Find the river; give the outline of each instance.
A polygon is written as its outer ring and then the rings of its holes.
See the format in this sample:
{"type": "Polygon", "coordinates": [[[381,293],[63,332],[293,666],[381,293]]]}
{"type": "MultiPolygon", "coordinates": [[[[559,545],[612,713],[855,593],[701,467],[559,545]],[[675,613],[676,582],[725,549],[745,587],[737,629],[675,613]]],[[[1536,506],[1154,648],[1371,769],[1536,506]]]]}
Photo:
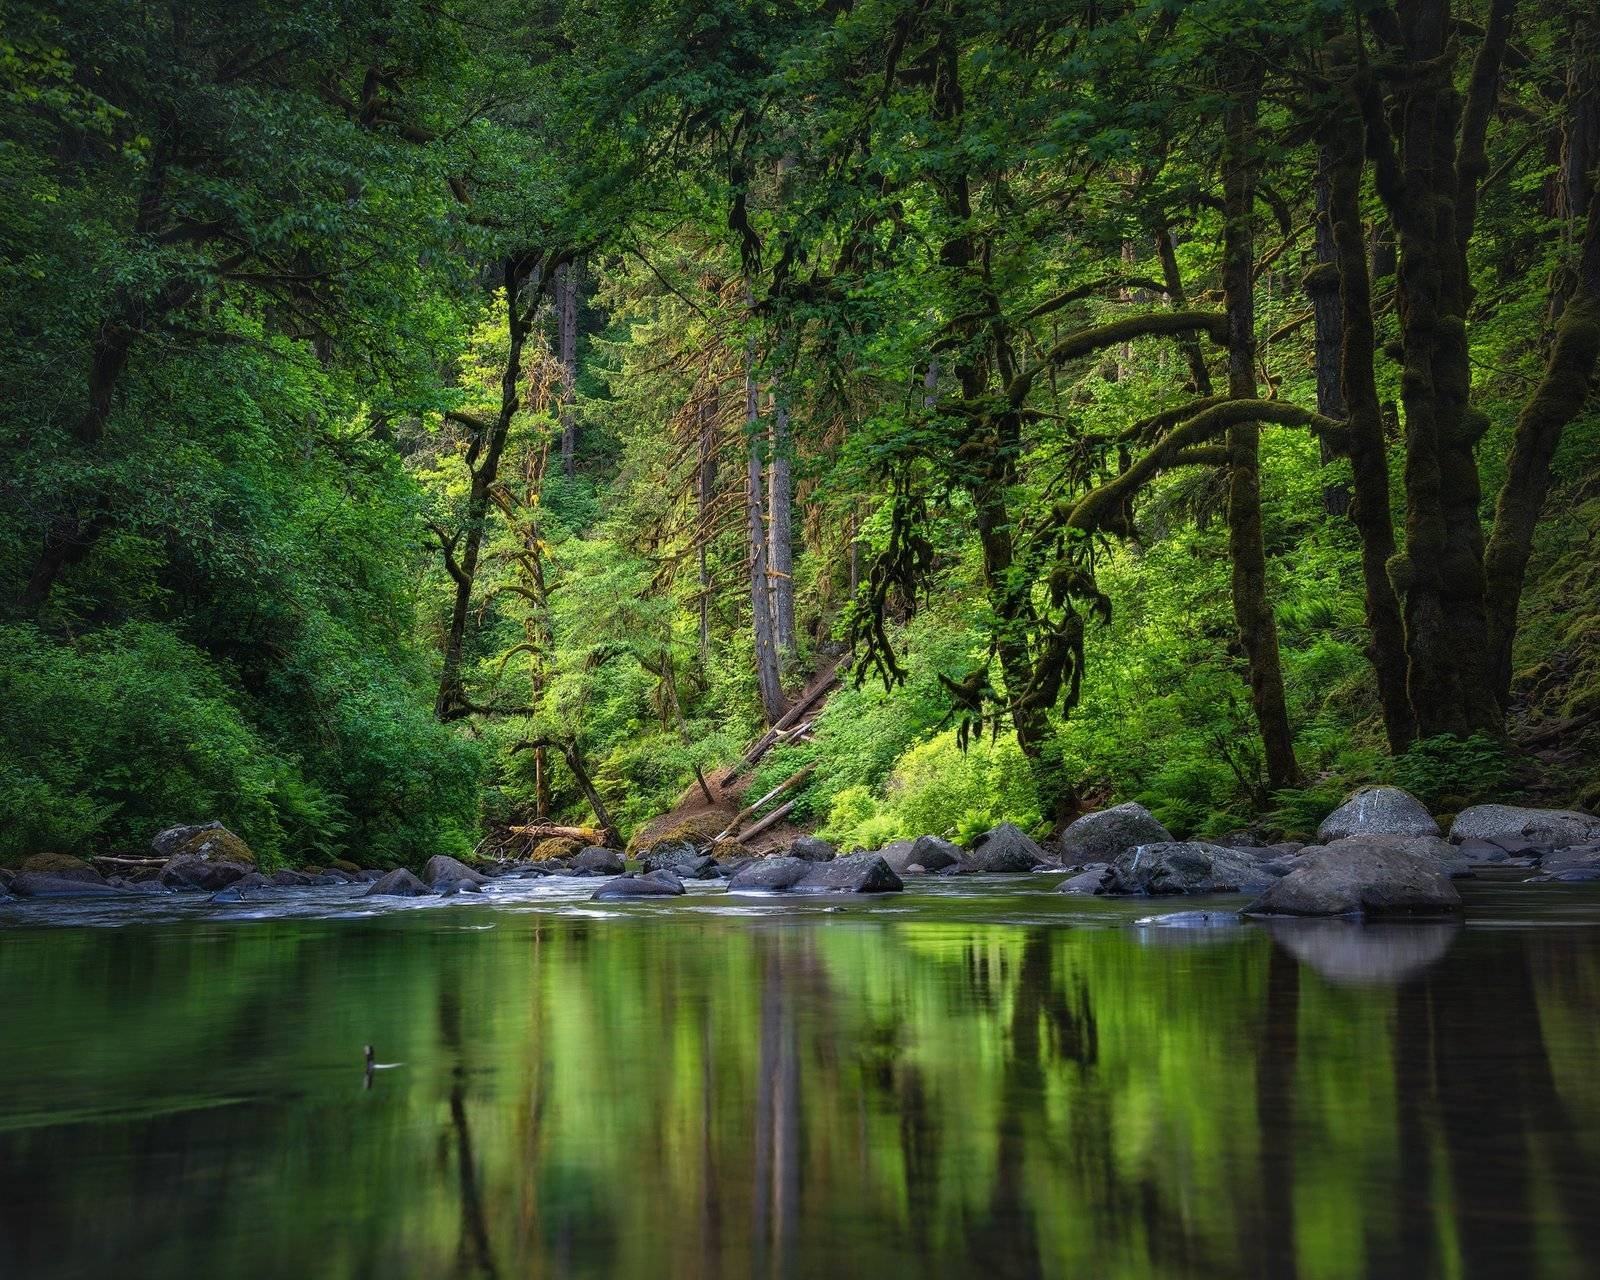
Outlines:
{"type": "Polygon", "coordinates": [[[1359,927],[1342,921],[1182,929],[1134,922],[1196,903],[1076,899],[1049,892],[1060,876],[915,880],[907,893],[864,899],[738,898],[697,885],[686,899],[615,905],[586,902],[592,880],[497,884],[484,899],[362,900],[352,888],[316,889],[228,908],[199,898],[4,904],[0,917],[0,1274],[9,1277],[908,1277],[1593,1276],[1600,1250],[1600,886],[1466,881],[1467,923],[1359,927]],[[369,1042],[381,1069],[362,1069],[369,1042]]]}

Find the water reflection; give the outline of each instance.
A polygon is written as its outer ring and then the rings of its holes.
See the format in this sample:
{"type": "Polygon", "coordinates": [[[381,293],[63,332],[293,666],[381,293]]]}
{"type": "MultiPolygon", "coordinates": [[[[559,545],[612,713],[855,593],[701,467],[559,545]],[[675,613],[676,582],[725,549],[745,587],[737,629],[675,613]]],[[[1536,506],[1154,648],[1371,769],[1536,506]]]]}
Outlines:
{"type": "Polygon", "coordinates": [[[977,924],[933,912],[909,919],[521,918],[476,932],[436,912],[368,922],[286,921],[225,930],[176,923],[143,930],[10,932],[0,947],[0,989],[8,993],[0,1115],[0,1274],[50,1276],[135,1274],[696,1277],[1581,1275],[1600,1252],[1600,1088],[1595,1071],[1600,964],[1591,929],[1320,924],[1208,930],[1205,947],[1148,946],[1153,930],[977,924]],[[404,1068],[377,1072],[366,1092],[358,1051],[368,1041],[404,1068]]]}
{"type": "Polygon", "coordinates": [[[1272,919],[1259,922],[1281,947],[1332,984],[1392,986],[1419,975],[1445,957],[1462,926],[1459,920],[1366,923],[1342,919],[1272,919]]]}

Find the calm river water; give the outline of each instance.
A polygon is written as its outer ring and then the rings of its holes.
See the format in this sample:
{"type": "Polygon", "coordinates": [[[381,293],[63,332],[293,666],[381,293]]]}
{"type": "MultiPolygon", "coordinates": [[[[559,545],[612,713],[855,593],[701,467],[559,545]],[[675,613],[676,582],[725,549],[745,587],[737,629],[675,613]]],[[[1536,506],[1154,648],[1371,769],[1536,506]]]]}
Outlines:
{"type": "Polygon", "coordinates": [[[1339,922],[1181,930],[1133,922],[1195,903],[1111,903],[1050,894],[1060,876],[925,882],[903,895],[860,901],[737,898],[699,890],[677,901],[611,906],[582,901],[594,882],[536,882],[470,899],[407,901],[381,913],[343,888],[237,907],[186,900],[0,907],[0,1275],[7,1277],[876,1277],[1574,1277],[1600,1274],[1600,885],[1465,884],[1467,924],[1358,927],[1339,922]],[[363,1044],[390,1068],[363,1074],[363,1044]]]}

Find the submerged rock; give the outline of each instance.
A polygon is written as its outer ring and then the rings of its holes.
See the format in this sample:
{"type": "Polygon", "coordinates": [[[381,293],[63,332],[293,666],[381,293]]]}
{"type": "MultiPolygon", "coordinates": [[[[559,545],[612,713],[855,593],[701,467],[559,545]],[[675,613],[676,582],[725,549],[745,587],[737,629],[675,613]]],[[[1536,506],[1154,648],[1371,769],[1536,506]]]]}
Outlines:
{"type": "Polygon", "coordinates": [[[1171,929],[1203,929],[1238,928],[1244,924],[1240,913],[1235,911],[1185,911],[1142,917],[1133,922],[1136,927],[1171,929]]]}
{"type": "Polygon", "coordinates": [[[221,890],[212,895],[209,900],[213,903],[222,904],[236,904],[245,902],[244,894],[235,884],[221,890]]]}
{"type": "Polygon", "coordinates": [[[975,873],[1008,873],[1027,872],[1049,863],[1040,846],[1015,824],[1007,822],[999,825],[980,837],[972,850],[961,859],[962,869],[975,873]]]}
{"type": "Polygon", "coordinates": [[[1498,843],[1505,847],[1505,841],[1523,842],[1525,846],[1547,849],[1600,842],[1600,817],[1578,811],[1520,807],[1497,804],[1483,804],[1461,810],[1451,826],[1450,839],[1458,843],[1473,838],[1498,843]]]}
{"type": "Polygon", "coordinates": [[[462,893],[482,893],[482,884],[476,881],[467,879],[460,880],[443,880],[433,887],[435,892],[439,896],[455,896],[462,893]]]}
{"type": "Polygon", "coordinates": [[[364,896],[426,896],[430,894],[430,889],[408,870],[402,867],[386,873],[381,879],[373,883],[365,892],[364,896]]]}
{"type": "Polygon", "coordinates": [[[1590,882],[1600,880],[1600,866],[1573,866],[1559,869],[1555,871],[1527,878],[1524,883],[1575,882],[1590,882]]]}
{"type": "Polygon", "coordinates": [[[1444,915],[1461,911],[1460,895],[1434,860],[1403,851],[1393,845],[1351,842],[1309,853],[1295,870],[1277,881],[1245,909],[1248,915],[1326,916],[1358,915],[1369,916],[1444,915]]]}
{"type": "Polygon", "coordinates": [[[866,853],[853,855],[811,865],[809,872],[792,886],[796,892],[842,892],[867,893],[903,891],[904,885],[900,877],[879,854],[866,853]]]}
{"type": "Polygon", "coordinates": [[[591,900],[602,901],[685,895],[686,890],[681,880],[669,870],[657,870],[641,876],[625,874],[609,881],[591,894],[591,900]]]}
{"type": "Polygon", "coordinates": [[[125,891],[101,882],[94,882],[34,872],[20,872],[12,877],[9,888],[14,896],[34,898],[83,897],[107,897],[120,896],[125,891]]]}
{"type": "Polygon", "coordinates": [[[831,843],[816,836],[806,835],[795,839],[786,851],[787,856],[798,858],[809,862],[825,862],[833,860],[838,856],[838,851],[831,843]]]}
{"type": "Polygon", "coordinates": [[[1103,892],[1110,874],[1109,868],[1103,866],[1098,868],[1084,871],[1070,877],[1057,887],[1058,892],[1083,895],[1099,894],[1103,892]]]}
{"type": "Polygon", "coordinates": [[[478,887],[488,882],[488,878],[459,860],[447,855],[432,855],[425,864],[420,878],[428,885],[437,888],[443,884],[469,882],[478,887]]]}
{"type": "Polygon", "coordinates": [[[587,846],[571,861],[570,874],[581,876],[598,875],[621,875],[626,869],[622,855],[618,851],[600,846],[587,846]]]}
{"type": "Polygon", "coordinates": [[[1109,861],[1138,845],[1173,841],[1171,833],[1142,805],[1130,802],[1081,816],[1063,831],[1058,841],[1064,865],[1075,865],[1090,861],[1109,861]]]}
{"type": "Polygon", "coordinates": [[[1262,888],[1274,878],[1249,851],[1204,843],[1167,841],[1141,845],[1122,853],[1111,866],[1103,892],[1116,895],[1163,895],[1231,892],[1262,888]]]}
{"type": "Polygon", "coordinates": [[[1343,838],[1379,836],[1440,836],[1442,831],[1426,806],[1406,791],[1390,786],[1376,786],[1359,791],[1324,819],[1318,830],[1318,841],[1326,844],[1343,838]]]}

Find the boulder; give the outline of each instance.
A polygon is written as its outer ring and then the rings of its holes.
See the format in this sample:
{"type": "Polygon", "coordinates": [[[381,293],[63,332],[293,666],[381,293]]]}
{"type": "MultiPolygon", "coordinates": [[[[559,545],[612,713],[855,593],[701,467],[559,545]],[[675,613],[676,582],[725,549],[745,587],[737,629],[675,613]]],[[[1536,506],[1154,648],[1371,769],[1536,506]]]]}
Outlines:
{"type": "Polygon", "coordinates": [[[1470,838],[1457,845],[1451,845],[1459,857],[1472,864],[1503,863],[1510,856],[1505,848],[1499,844],[1474,838],[1470,838]]]}
{"type": "Polygon", "coordinates": [[[133,880],[123,877],[114,876],[107,878],[106,883],[110,886],[131,894],[158,895],[169,895],[175,891],[156,880],[133,880]]]}
{"type": "Polygon", "coordinates": [[[1574,869],[1600,865],[1600,844],[1587,844],[1570,846],[1554,849],[1541,860],[1541,871],[1550,872],[1563,869],[1574,869]]]}
{"type": "MultiPolygon", "coordinates": [[[[754,860],[740,869],[730,878],[728,887],[731,892],[781,892],[791,889],[809,874],[817,865],[798,858],[781,856],[754,860]]],[[[850,859],[839,859],[835,862],[846,861],[850,859]]]]}
{"type": "Polygon", "coordinates": [[[1003,873],[1028,872],[1041,865],[1047,865],[1047,860],[1040,846],[1014,824],[1007,822],[999,825],[979,838],[972,851],[962,859],[964,869],[973,873],[1003,873]]]}
{"type": "Polygon", "coordinates": [[[710,855],[698,853],[693,846],[682,842],[659,842],[643,857],[643,870],[647,874],[659,871],[669,873],[680,879],[691,879],[698,880],[715,878],[721,873],[716,859],[710,855]]]}
{"type": "Polygon", "coordinates": [[[422,881],[431,887],[438,888],[444,883],[456,883],[469,882],[478,887],[487,882],[487,877],[469,867],[456,858],[443,854],[431,856],[424,865],[421,876],[422,881]]]}
{"type": "Polygon", "coordinates": [[[959,846],[938,836],[924,835],[914,840],[910,853],[910,864],[920,865],[925,872],[936,872],[950,866],[960,865],[964,859],[963,851],[959,846]]]}
{"type": "Polygon", "coordinates": [[[18,897],[41,898],[86,897],[118,897],[123,891],[102,882],[93,882],[27,871],[14,874],[9,886],[10,892],[18,897]]]}
{"type": "Polygon", "coordinates": [[[626,869],[622,855],[618,851],[600,846],[587,846],[571,861],[570,874],[581,876],[598,875],[621,875],[626,869]]]}
{"type": "Polygon", "coordinates": [[[1264,887],[1273,877],[1250,852],[1201,842],[1167,841],[1141,845],[1123,852],[1112,865],[1103,892],[1110,894],[1170,895],[1233,892],[1264,887]]]}
{"type": "Polygon", "coordinates": [[[1261,838],[1255,833],[1241,828],[1216,838],[1209,842],[1222,847],[1246,849],[1264,849],[1269,847],[1269,843],[1261,838]]]}
{"type": "Polygon", "coordinates": [[[797,892],[842,892],[867,893],[903,891],[904,885],[900,877],[879,854],[866,853],[852,855],[810,865],[808,873],[792,887],[797,892]]]}
{"type": "Polygon", "coordinates": [[[386,872],[382,869],[374,868],[359,869],[351,879],[357,883],[373,883],[382,878],[386,872]]]}
{"type": "Polygon", "coordinates": [[[318,879],[303,872],[285,869],[274,872],[271,877],[271,882],[277,887],[295,888],[300,887],[308,887],[318,883],[318,879]]]}
{"type": "Polygon", "coordinates": [[[1600,842],[1600,817],[1577,811],[1519,807],[1497,804],[1485,804],[1470,807],[1460,812],[1451,826],[1450,839],[1458,844],[1472,838],[1503,844],[1508,839],[1526,842],[1528,847],[1554,848],[1600,842]]]}
{"type": "Polygon", "coordinates": [[[1360,790],[1325,818],[1318,829],[1318,841],[1325,844],[1344,838],[1380,836],[1439,836],[1441,832],[1435,819],[1421,802],[1404,790],[1389,786],[1377,786],[1360,790]]]}
{"type": "Polygon", "coordinates": [[[105,878],[89,863],[72,855],[57,853],[45,853],[29,856],[20,865],[19,870],[64,879],[80,880],[88,883],[101,884],[106,883],[105,878]]]}
{"type": "Polygon", "coordinates": [[[1094,870],[1084,871],[1070,877],[1057,887],[1058,892],[1083,895],[1091,895],[1103,892],[1109,876],[1109,868],[1101,867],[1094,870]]]}
{"type": "Polygon", "coordinates": [[[652,897],[680,896],[686,893],[683,882],[669,870],[657,870],[641,876],[627,874],[611,879],[590,896],[592,900],[601,901],[625,900],[652,897]]]}
{"type": "Polygon", "coordinates": [[[1376,836],[1365,838],[1352,837],[1338,840],[1322,847],[1334,849],[1348,847],[1379,847],[1421,859],[1433,865],[1442,873],[1451,878],[1469,878],[1473,876],[1472,863],[1457,846],[1440,836],[1376,836]]]}
{"type": "Polygon", "coordinates": [[[529,857],[536,861],[548,861],[558,859],[565,859],[577,854],[587,847],[583,841],[575,837],[548,837],[538,842],[530,852],[529,857]]]}
{"type": "Polygon", "coordinates": [[[179,856],[190,856],[202,859],[254,866],[257,860],[246,842],[215,820],[208,823],[168,828],[153,838],[152,847],[158,855],[170,859],[179,856]]]}
{"type": "Polygon", "coordinates": [[[792,842],[786,852],[788,856],[811,862],[825,862],[833,860],[838,856],[838,851],[831,843],[816,836],[806,835],[798,838],[792,842]]]}
{"type": "Polygon", "coordinates": [[[1349,842],[1309,853],[1295,870],[1278,880],[1246,908],[1246,914],[1304,916],[1437,916],[1460,912],[1462,903],[1458,892],[1433,859],[1408,853],[1393,844],[1349,842]]]}
{"type": "Polygon", "coordinates": [[[458,880],[442,880],[433,886],[435,893],[439,896],[455,896],[462,893],[482,893],[482,884],[476,881],[467,879],[458,880]]]}
{"type": "Polygon", "coordinates": [[[1091,861],[1110,861],[1137,845],[1172,841],[1172,835],[1147,809],[1137,803],[1129,802],[1082,816],[1070,824],[1062,833],[1058,841],[1064,865],[1077,865],[1091,861]]]}
{"type": "Polygon", "coordinates": [[[213,893],[228,886],[254,869],[247,864],[215,861],[193,854],[179,854],[174,856],[162,867],[159,877],[160,882],[170,888],[181,890],[195,890],[213,893]]]}
{"type": "Polygon", "coordinates": [[[400,896],[413,897],[430,895],[431,890],[407,869],[399,868],[389,872],[371,885],[365,892],[364,896],[400,896]]]}

